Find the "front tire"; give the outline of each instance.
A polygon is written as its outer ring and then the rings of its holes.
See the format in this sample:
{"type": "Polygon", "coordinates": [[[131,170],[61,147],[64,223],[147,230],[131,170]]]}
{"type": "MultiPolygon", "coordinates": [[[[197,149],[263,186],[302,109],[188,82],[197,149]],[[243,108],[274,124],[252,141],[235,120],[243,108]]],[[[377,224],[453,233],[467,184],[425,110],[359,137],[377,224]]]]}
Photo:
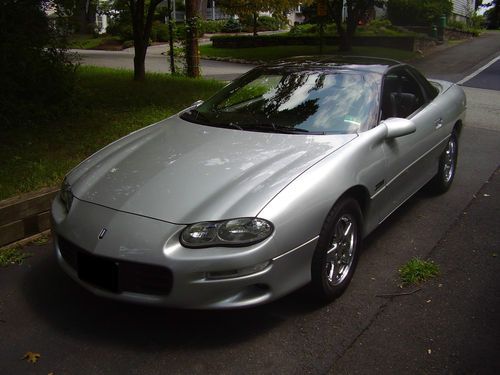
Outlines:
{"type": "Polygon", "coordinates": [[[458,138],[455,131],[453,131],[448,141],[448,143],[445,149],[441,155],[439,161],[438,171],[435,177],[431,180],[430,184],[431,190],[437,194],[441,194],[447,191],[450,187],[454,179],[456,172],[458,157],[458,138]]]}
{"type": "Polygon", "coordinates": [[[351,280],[356,267],[362,240],[362,214],[359,205],[355,199],[351,198],[343,198],[336,203],[328,215],[323,225],[315,252],[313,256],[311,272],[312,282],[312,286],[316,294],[322,301],[329,302],[340,296],[344,292],[351,280]]]}

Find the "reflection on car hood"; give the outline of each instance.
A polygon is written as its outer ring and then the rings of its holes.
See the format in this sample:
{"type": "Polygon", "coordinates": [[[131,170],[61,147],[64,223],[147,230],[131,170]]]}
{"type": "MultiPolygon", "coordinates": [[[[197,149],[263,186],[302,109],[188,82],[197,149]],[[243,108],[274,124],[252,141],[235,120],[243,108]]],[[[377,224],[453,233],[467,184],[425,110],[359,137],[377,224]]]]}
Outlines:
{"type": "Polygon", "coordinates": [[[265,133],[210,127],[184,121],[176,115],[121,139],[93,155],[72,171],[68,177],[74,195],[79,199],[123,211],[142,215],[174,223],[189,223],[255,215],[281,190],[295,178],[312,165],[354,138],[357,134],[335,135],[294,135],[265,133]]]}

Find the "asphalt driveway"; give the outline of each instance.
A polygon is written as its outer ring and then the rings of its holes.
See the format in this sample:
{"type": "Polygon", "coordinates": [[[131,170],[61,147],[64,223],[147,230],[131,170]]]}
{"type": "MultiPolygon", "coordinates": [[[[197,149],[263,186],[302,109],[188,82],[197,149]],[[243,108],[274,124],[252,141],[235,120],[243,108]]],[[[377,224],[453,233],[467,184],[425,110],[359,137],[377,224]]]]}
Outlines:
{"type": "MultiPolygon", "coordinates": [[[[449,193],[439,197],[430,195],[424,190],[411,199],[368,238],[351,286],[339,300],[326,306],[317,305],[310,298],[306,288],[268,305],[245,310],[229,311],[184,311],[128,305],[96,298],[78,286],[59,270],[49,244],[40,246],[30,245],[25,250],[34,254],[24,265],[0,268],[0,374],[241,374],[376,374],[422,373],[426,374],[459,373],[500,374],[500,313],[500,268],[499,247],[500,177],[498,171],[500,160],[500,92],[468,86],[468,121],[460,140],[460,158],[456,179],[449,193]],[[397,269],[414,256],[433,259],[441,268],[441,276],[421,286],[421,290],[411,295],[386,298],[380,294],[399,293],[397,269]],[[40,353],[40,359],[33,364],[21,359],[27,351],[40,353]]],[[[453,48],[450,58],[459,58],[479,42],[484,53],[453,67],[435,66],[442,55],[429,56],[424,70],[461,79],[474,71],[481,62],[500,54],[499,39],[486,37],[453,48]]]]}

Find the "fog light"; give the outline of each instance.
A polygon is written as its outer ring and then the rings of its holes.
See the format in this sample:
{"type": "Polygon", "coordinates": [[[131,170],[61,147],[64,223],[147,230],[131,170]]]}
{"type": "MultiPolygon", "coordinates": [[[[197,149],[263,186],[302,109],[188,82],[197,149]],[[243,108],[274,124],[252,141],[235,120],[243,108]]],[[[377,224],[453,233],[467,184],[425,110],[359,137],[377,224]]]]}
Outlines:
{"type": "Polygon", "coordinates": [[[237,270],[215,271],[206,273],[206,279],[215,280],[243,277],[249,275],[261,272],[271,265],[272,261],[268,261],[249,267],[244,268],[237,270]]]}

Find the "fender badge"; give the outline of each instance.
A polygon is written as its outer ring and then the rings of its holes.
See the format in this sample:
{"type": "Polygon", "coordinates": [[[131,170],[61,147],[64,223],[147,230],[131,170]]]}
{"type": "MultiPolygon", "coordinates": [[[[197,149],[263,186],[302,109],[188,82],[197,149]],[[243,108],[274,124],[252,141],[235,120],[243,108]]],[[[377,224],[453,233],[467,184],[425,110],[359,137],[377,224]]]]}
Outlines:
{"type": "Polygon", "coordinates": [[[102,239],[105,235],[107,231],[107,229],[106,228],[102,228],[102,229],[99,234],[98,239],[102,239]]]}

